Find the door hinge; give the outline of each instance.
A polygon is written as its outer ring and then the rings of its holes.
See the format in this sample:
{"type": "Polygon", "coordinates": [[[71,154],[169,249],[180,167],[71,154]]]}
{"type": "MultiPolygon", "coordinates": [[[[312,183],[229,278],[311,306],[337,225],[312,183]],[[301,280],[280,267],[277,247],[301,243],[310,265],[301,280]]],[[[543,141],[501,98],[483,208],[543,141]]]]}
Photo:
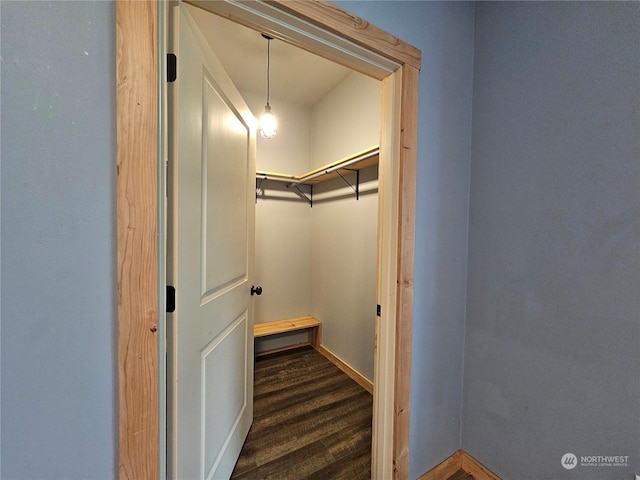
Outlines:
{"type": "Polygon", "coordinates": [[[167,55],[167,82],[174,82],[177,78],[177,58],[175,54],[169,53],[167,55]]]}
{"type": "Polygon", "coordinates": [[[166,311],[167,313],[171,313],[175,311],[176,299],[176,295],[174,286],[168,285],[166,287],[166,311]]]}
{"type": "Polygon", "coordinates": [[[377,304],[376,313],[376,314],[379,318],[381,315],[381,305],[379,304],[377,304]]]}

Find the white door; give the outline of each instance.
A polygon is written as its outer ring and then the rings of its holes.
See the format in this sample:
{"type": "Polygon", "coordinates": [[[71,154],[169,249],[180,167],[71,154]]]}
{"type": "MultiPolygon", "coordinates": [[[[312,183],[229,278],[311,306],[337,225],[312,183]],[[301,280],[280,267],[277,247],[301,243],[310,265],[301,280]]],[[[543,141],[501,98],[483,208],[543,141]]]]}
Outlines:
{"type": "Polygon", "coordinates": [[[173,52],[177,54],[177,80],[169,85],[170,151],[168,267],[169,282],[176,287],[176,311],[168,316],[168,432],[168,474],[177,479],[229,479],[252,421],[253,399],[253,314],[250,294],[254,243],[255,120],[185,8],[176,5],[171,12],[173,52]]]}

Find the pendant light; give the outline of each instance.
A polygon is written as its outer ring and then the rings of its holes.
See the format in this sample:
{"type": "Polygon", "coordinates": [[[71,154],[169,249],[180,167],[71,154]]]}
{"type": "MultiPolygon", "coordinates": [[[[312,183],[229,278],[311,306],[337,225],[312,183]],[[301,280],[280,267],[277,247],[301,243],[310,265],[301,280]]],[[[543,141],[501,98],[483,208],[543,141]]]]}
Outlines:
{"type": "Polygon", "coordinates": [[[277,123],[275,118],[271,112],[271,107],[269,102],[270,88],[270,41],[274,38],[264,34],[261,35],[267,40],[268,49],[267,47],[267,98],[264,113],[260,120],[259,132],[262,137],[268,139],[275,137],[277,133],[277,123]]]}

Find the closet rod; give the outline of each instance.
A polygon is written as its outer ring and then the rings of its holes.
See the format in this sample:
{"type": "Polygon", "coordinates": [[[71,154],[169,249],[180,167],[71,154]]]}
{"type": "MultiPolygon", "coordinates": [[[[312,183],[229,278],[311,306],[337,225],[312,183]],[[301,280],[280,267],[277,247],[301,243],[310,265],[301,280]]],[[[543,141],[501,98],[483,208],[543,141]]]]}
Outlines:
{"type": "Polygon", "coordinates": [[[295,175],[283,174],[278,173],[256,172],[256,177],[263,180],[267,180],[284,181],[294,183],[300,183],[295,175]]]}

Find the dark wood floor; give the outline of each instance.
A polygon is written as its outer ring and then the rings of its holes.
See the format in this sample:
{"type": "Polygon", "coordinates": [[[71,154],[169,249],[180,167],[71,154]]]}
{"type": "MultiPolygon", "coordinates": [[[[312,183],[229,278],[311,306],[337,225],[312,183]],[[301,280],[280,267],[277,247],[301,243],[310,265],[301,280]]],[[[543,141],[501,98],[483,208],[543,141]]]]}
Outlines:
{"type": "Polygon", "coordinates": [[[254,398],[254,422],[232,475],[233,479],[260,479],[299,480],[303,479],[334,480],[370,480],[372,405],[372,396],[311,347],[298,349],[258,358],[255,367],[254,398]]]}

